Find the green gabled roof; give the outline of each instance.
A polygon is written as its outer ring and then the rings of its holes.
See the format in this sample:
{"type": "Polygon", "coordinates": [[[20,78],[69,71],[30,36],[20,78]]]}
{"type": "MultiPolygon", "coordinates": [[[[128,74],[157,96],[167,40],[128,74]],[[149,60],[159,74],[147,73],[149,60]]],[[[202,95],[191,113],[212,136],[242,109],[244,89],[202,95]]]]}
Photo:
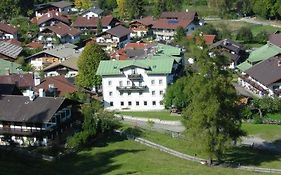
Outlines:
{"type": "Polygon", "coordinates": [[[168,56],[174,56],[178,55],[178,57],[181,53],[181,48],[176,47],[168,45],[162,44],[159,43],[157,46],[157,48],[160,55],[161,53],[168,56]]]}
{"type": "Polygon", "coordinates": [[[0,60],[0,75],[4,75],[6,74],[6,70],[9,69],[10,73],[21,73],[24,72],[20,69],[19,69],[21,66],[22,65],[12,62],[1,59],[0,60]]]}
{"type": "Polygon", "coordinates": [[[237,67],[240,71],[244,72],[250,68],[252,67],[252,65],[246,61],[242,63],[237,66],[237,67]]]}
{"type": "Polygon", "coordinates": [[[149,59],[131,60],[120,60],[122,61],[115,60],[101,61],[99,65],[98,69],[96,73],[98,75],[104,76],[105,75],[121,75],[122,73],[120,69],[121,69],[132,66],[148,68],[147,73],[150,74],[168,74],[172,72],[172,70],[175,60],[174,58],[161,59],[159,58],[150,58],[152,59],[147,58],[149,59]]]}
{"type": "Polygon", "coordinates": [[[281,53],[281,48],[273,44],[269,43],[267,43],[267,44],[259,48],[254,51],[249,55],[248,62],[253,63],[259,62],[265,60],[278,54],[281,53]]]}

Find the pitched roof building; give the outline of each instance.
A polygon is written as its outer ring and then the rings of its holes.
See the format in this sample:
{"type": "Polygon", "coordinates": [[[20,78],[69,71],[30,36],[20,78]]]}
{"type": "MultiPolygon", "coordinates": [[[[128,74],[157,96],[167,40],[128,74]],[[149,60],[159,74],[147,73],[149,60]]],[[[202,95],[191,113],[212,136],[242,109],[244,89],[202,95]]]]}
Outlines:
{"type": "Polygon", "coordinates": [[[0,23],[0,39],[5,39],[3,40],[10,39],[17,39],[17,29],[14,27],[8,24],[1,22],[0,23]]]}
{"type": "Polygon", "coordinates": [[[15,61],[23,49],[22,47],[3,41],[0,41],[0,59],[2,59],[10,61],[15,61]]]}

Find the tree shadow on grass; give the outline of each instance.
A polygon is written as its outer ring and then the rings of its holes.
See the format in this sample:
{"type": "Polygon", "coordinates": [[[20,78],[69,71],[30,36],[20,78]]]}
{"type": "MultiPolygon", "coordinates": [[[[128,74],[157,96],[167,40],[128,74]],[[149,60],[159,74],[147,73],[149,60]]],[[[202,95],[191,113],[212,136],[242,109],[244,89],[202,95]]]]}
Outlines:
{"type": "Polygon", "coordinates": [[[226,157],[225,160],[227,161],[231,161],[231,162],[246,166],[260,166],[262,163],[276,161],[280,160],[281,156],[281,154],[277,152],[261,150],[259,149],[246,146],[240,146],[242,147],[237,147],[233,148],[226,153],[226,157]]]}
{"type": "Polygon", "coordinates": [[[67,156],[60,160],[54,162],[54,168],[58,174],[77,175],[75,174],[84,175],[84,174],[95,175],[105,174],[121,168],[122,164],[117,164],[113,159],[124,154],[133,153],[133,154],[145,150],[139,149],[135,149],[117,148],[110,150],[106,150],[101,152],[93,153],[95,148],[99,149],[105,145],[105,146],[112,142],[119,142],[124,141],[123,137],[116,135],[112,135],[104,138],[96,142],[93,147],[92,151],[83,151],[77,154],[74,154],[67,156]]]}

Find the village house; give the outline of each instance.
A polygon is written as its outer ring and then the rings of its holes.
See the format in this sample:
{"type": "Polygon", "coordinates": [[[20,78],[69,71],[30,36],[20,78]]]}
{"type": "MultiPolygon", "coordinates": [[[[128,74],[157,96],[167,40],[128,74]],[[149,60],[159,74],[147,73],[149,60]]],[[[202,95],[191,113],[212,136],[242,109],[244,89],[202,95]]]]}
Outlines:
{"type": "Polygon", "coordinates": [[[1,22],[0,23],[0,40],[6,40],[13,39],[17,39],[17,29],[14,27],[8,24],[1,22]]]}
{"type": "Polygon", "coordinates": [[[67,17],[67,16],[62,15],[60,12],[54,11],[50,11],[38,18],[33,18],[32,22],[37,24],[39,26],[39,30],[42,31],[49,26],[52,26],[56,24],[61,22],[67,25],[70,25],[70,21],[67,17]]]}
{"type": "Polygon", "coordinates": [[[259,96],[269,95],[270,96],[275,95],[280,96],[281,92],[281,58],[280,54],[260,62],[254,65],[248,69],[243,72],[240,76],[238,80],[238,83],[243,87],[249,90],[253,93],[259,96]]]}
{"type": "Polygon", "coordinates": [[[193,43],[197,45],[202,44],[201,42],[204,42],[205,45],[209,46],[213,44],[214,44],[216,37],[216,35],[212,35],[200,34],[200,36],[196,36],[195,38],[191,35],[187,35],[187,39],[193,43]]]}
{"type": "Polygon", "coordinates": [[[73,5],[73,3],[66,1],[59,1],[57,2],[52,2],[43,4],[39,4],[35,6],[35,15],[36,17],[40,17],[47,13],[51,11],[56,11],[62,14],[66,15],[70,12],[73,5]]]}
{"type": "Polygon", "coordinates": [[[107,15],[107,16],[100,17],[82,16],[78,16],[76,20],[73,22],[72,26],[82,31],[89,32],[97,33],[97,29],[99,21],[100,20],[101,27],[103,32],[112,28],[116,26],[120,21],[115,18],[111,15],[107,15]]]}
{"type": "Polygon", "coordinates": [[[209,49],[210,51],[209,55],[210,54],[211,56],[214,52],[215,51],[220,54],[224,56],[228,59],[229,63],[229,67],[230,69],[234,69],[238,66],[237,65],[244,61],[247,56],[246,53],[245,48],[244,50],[243,46],[228,39],[224,39],[222,40],[217,42],[211,45],[209,49]]]}
{"type": "Polygon", "coordinates": [[[151,29],[152,25],[153,27],[154,21],[153,17],[149,16],[147,17],[145,17],[138,20],[132,21],[129,25],[129,29],[132,31],[131,36],[132,38],[137,37],[141,38],[142,37],[147,36],[151,34],[152,36],[151,29]]]}
{"type": "Polygon", "coordinates": [[[72,102],[66,99],[58,97],[54,98],[47,97],[43,97],[42,93],[38,96],[34,95],[32,91],[29,96],[7,95],[1,95],[0,100],[0,108],[6,110],[0,110],[0,145],[9,145],[13,143],[22,146],[47,146],[51,144],[57,136],[61,135],[65,129],[71,127],[73,121],[72,114],[72,102]]]}
{"type": "Polygon", "coordinates": [[[66,77],[66,78],[75,77],[78,75],[78,68],[77,64],[79,57],[73,57],[66,60],[57,62],[56,62],[50,65],[43,69],[46,78],[47,77],[58,76],[60,75],[66,77]]]}
{"type": "Polygon", "coordinates": [[[61,62],[66,60],[70,58],[76,58],[80,56],[81,52],[82,51],[77,50],[75,45],[71,44],[62,44],[64,45],[55,46],[57,47],[47,49],[30,56],[26,58],[26,61],[30,63],[34,68],[36,70],[42,70],[46,67],[52,64],[57,62],[61,62]]]}
{"type": "Polygon", "coordinates": [[[244,72],[249,69],[256,64],[262,61],[266,60],[270,58],[281,54],[281,48],[269,42],[268,43],[261,47],[251,52],[248,58],[242,63],[237,66],[238,69],[242,72],[244,72]]]}
{"type": "Polygon", "coordinates": [[[84,17],[90,18],[95,17],[101,17],[104,11],[98,7],[95,6],[87,10],[84,11],[84,13],[83,11],[81,15],[84,17]]]}
{"type": "Polygon", "coordinates": [[[69,26],[61,22],[58,23],[52,26],[49,26],[47,27],[38,34],[38,40],[42,42],[43,43],[45,48],[53,47],[56,44],[62,43],[60,44],[69,43],[75,43],[79,42],[80,38],[81,31],[75,28],[69,26]]]}
{"type": "Polygon", "coordinates": [[[136,59],[142,59],[151,58],[151,57],[155,58],[163,56],[170,56],[181,57],[182,55],[182,49],[177,47],[172,46],[158,43],[146,43],[138,42],[136,43],[129,43],[125,45],[125,47],[118,50],[112,53],[110,56],[113,59],[119,60],[136,59]]]}
{"type": "Polygon", "coordinates": [[[121,25],[119,25],[115,27],[101,33],[96,36],[96,43],[104,47],[106,51],[111,51],[115,49],[122,48],[130,41],[130,38],[131,30],[121,25]]]}
{"type": "Polygon", "coordinates": [[[204,25],[199,19],[197,14],[198,13],[189,11],[190,12],[163,12],[158,20],[155,21],[152,27],[153,34],[155,35],[157,41],[158,40],[163,40],[168,41],[173,40],[175,34],[178,27],[182,27],[185,31],[188,34],[192,33],[194,30],[200,26],[204,25]]]}
{"type": "Polygon", "coordinates": [[[148,59],[126,60],[117,60],[101,61],[96,74],[102,76],[102,82],[103,102],[105,110],[134,110],[138,111],[145,110],[164,110],[163,97],[166,89],[169,84],[173,83],[174,79],[177,74],[181,58],[178,58],[166,56],[160,56],[162,57],[148,59]]]}
{"type": "Polygon", "coordinates": [[[47,77],[42,80],[39,85],[35,86],[33,90],[34,90],[34,92],[39,94],[39,92],[43,90],[44,95],[48,97],[62,97],[68,94],[70,94],[74,93],[78,91],[78,89],[71,81],[67,79],[63,76],[56,76],[52,77],[47,77]]]}
{"type": "Polygon", "coordinates": [[[17,59],[20,53],[22,52],[23,48],[19,46],[12,44],[8,42],[2,41],[0,41],[0,59],[2,59],[13,62],[17,59]]]}

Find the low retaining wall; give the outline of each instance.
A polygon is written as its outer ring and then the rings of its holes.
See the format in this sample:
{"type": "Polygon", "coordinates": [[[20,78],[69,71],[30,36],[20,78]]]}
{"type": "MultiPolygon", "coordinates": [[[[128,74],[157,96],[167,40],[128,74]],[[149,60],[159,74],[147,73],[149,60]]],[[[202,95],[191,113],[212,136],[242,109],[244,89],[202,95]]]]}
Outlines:
{"type": "Polygon", "coordinates": [[[136,117],[125,115],[115,114],[114,116],[121,119],[133,120],[138,121],[146,122],[151,121],[155,123],[162,124],[171,125],[180,126],[182,125],[181,121],[172,121],[162,120],[154,118],[146,118],[136,117]]]}

